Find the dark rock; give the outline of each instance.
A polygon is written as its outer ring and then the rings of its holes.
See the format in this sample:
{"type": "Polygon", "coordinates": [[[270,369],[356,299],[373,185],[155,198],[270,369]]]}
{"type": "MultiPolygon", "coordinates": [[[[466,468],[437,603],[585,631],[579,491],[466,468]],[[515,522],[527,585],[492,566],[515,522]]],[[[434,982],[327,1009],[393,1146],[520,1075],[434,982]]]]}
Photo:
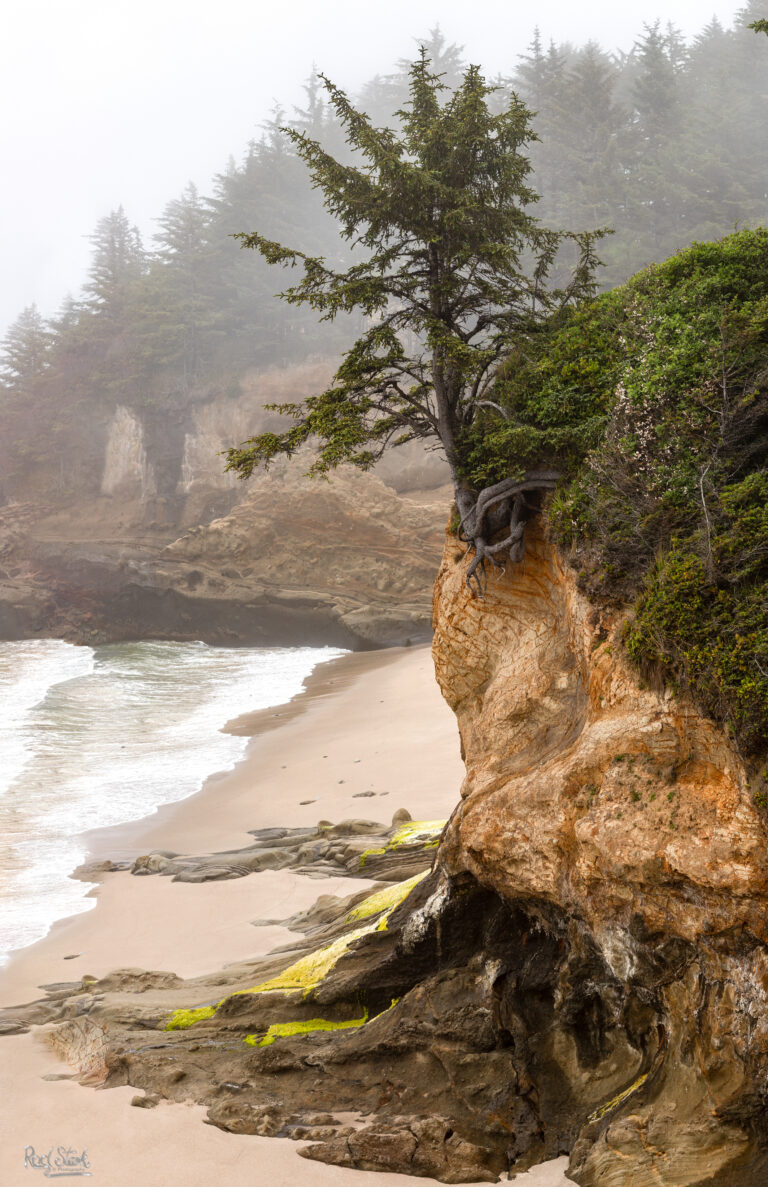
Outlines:
{"type": "MultiPolygon", "coordinates": [[[[351,818],[335,823],[321,820],[316,828],[272,828],[252,831],[253,843],[241,849],[201,855],[180,855],[158,850],[137,858],[130,869],[133,875],[140,876],[157,875],[169,877],[178,882],[197,883],[238,878],[266,869],[299,868],[303,873],[336,876],[342,871],[351,876],[366,876],[389,881],[405,880],[430,865],[433,857],[434,839],[426,843],[417,839],[389,847],[397,830],[412,818],[404,808],[394,814],[391,827],[370,820],[351,818]]],[[[359,793],[367,797],[376,793],[359,793]]]]}
{"type": "Polygon", "coordinates": [[[496,1182],[505,1161],[486,1148],[468,1142],[456,1136],[449,1122],[433,1117],[425,1119],[410,1119],[410,1123],[391,1125],[376,1123],[352,1132],[344,1138],[332,1138],[319,1145],[304,1148],[299,1153],[308,1159],[365,1170],[407,1174],[435,1178],[446,1183],[496,1182]]]}
{"type": "Polygon", "coordinates": [[[18,1019],[0,1018],[0,1036],[4,1036],[28,1033],[29,1027],[25,1021],[18,1019]]]}

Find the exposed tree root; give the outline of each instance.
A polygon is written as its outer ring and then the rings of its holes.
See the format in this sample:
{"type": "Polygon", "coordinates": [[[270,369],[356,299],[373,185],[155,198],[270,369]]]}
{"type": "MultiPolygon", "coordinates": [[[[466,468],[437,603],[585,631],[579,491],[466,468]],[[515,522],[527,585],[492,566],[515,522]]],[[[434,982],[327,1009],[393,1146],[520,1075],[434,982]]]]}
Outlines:
{"type": "Polygon", "coordinates": [[[529,471],[523,479],[508,479],[484,489],[478,494],[465,488],[457,491],[456,499],[460,517],[458,538],[467,545],[466,555],[474,553],[465,578],[467,586],[474,596],[484,597],[490,571],[503,572],[505,568],[504,557],[508,558],[513,564],[522,561],[525,551],[525,532],[527,524],[540,510],[540,497],[546,491],[554,489],[560,476],[557,471],[529,471]]]}

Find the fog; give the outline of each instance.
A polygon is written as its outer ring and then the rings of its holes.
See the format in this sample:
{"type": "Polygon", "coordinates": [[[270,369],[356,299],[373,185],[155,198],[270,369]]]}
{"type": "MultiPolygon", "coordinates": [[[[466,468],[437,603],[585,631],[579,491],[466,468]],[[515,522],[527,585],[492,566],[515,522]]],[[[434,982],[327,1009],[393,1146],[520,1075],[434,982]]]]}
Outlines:
{"type": "Polygon", "coordinates": [[[609,0],[587,0],[577,7],[562,0],[543,0],[532,6],[492,0],[473,6],[453,0],[392,0],[382,7],[337,0],[329,7],[310,0],[289,0],[284,5],[225,0],[206,5],[195,0],[133,0],[132,4],[96,0],[12,0],[6,7],[0,51],[4,184],[0,192],[0,332],[32,301],[47,315],[53,314],[68,291],[76,293],[85,277],[90,253],[88,238],[98,219],[121,204],[147,240],[164,205],[192,179],[204,193],[231,153],[238,160],[276,103],[290,112],[314,63],[350,91],[414,52],[418,39],[439,23],[448,41],[464,45],[465,59],[481,64],[488,74],[510,73],[538,23],[544,41],[598,41],[605,49],[629,51],[644,22],[670,21],[691,37],[715,14],[727,26],[741,4],[716,0],[704,10],[696,0],[628,0],[620,6],[609,0]]]}

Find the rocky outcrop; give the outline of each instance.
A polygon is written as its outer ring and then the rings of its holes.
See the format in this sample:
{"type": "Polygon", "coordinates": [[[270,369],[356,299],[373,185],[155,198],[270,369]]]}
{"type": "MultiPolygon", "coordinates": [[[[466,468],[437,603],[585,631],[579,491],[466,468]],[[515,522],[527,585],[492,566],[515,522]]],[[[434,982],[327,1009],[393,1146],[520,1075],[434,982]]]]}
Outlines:
{"type": "Polygon", "coordinates": [[[558,1022],[533,1029],[516,1020],[526,1042],[540,1045],[528,1070],[539,1094],[557,1077],[583,1107],[581,1128],[571,1116],[571,1174],[583,1187],[737,1185],[763,1181],[764,1086],[768,1072],[768,856],[765,812],[754,803],[746,770],[722,731],[685,703],[643,687],[626,663],[621,644],[622,614],[596,611],[579,593],[572,575],[540,533],[522,564],[490,584],[485,601],[472,600],[463,583],[463,567],[449,545],[436,586],[435,662],[442,690],[457,714],[467,770],[462,797],[441,845],[440,864],[449,879],[472,877],[560,936],[562,974],[550,981],[558,1022]],[[607,1073],[615,1080],[601,1107],[588,1120],[597,1085],[607,1073]]]}
{"type": "Polygon", "coordinates": [[[408,811],[401,809],[394,814],[390,827],[369,820],[354,818],[335,823],[321,820],[316,828],[271,828],[252,831],[255,843],[237,850],[199,855],[183,855],[165,851],[156,851],[140,856],[132,863],[131,873],[136,876],[161,875],[176,881],[197,883],[207,881],[229,880],[267,869],[291,869],[314,876],[352,876],[384,879],[394,882],[402,881],[424,870],[428,849],[436,849],[443,822],[412,822],[408,811]]]}
{"type": "MultiPolygon", "coordinates": [[[[427,640],[431,632],[431,586],[451,497],[443,489],[418,499],[401,496],[374,475],[342,471],[325,480],[304,478],[301,461],[256,478],[247,488],[247,498],[226,515],[191,528],[174,540],[158,528],[140,538],[117,538],[97,507],[74,524],[79,537],[72,540],[73,518],[48,507],[42,521],[33,506],[14,505],[0,512],[0,639],[45,633],[87,643],[153,637],[270,645],[304,643],[364,647],[399,645],[427,640]]],[[[125,466],[113,464],[109,480],[126,484],[125,466]]],[[[141,476],[131,470],[131,481],[138,483],[141,476]]]]}
{"type": "Polygon", "coordinates": [[[185,592],[187,613],[193,614],[196,604],[214,603],[223,596],[231,603],[243,607],[263,606],[286,614],[303,611],[318,614],[336,627],[336,634],[376,646],[422,641],[431,634],[431,584],[451,496],[442,488],[430,501],[403,498],[377,477],[344,468],[327,480],[306,478],[300,464],[281,465],[251,482],[247,498],[226,517],[191,530],[161,552],[154,569],[154,580],[185,592]]]}
{"type": "Polygon", "coordinates": [[[591,606],[538,525],[529,531],[526,561],[489,582],[485,600],[471,598],[465,583],[466,561],[450,537],[435,590],[435,663],[440,686],[457,715],[467,771],[460,801],[435,848],[441,822],[348,822],[307,831],[267,830],[237,853],[204,855],[147,854],[133,871],[195,881],[289,867],[314,875],[367,873],[380,880],[368,891],[340,899],[322,895],[315,908],[285,923],[302,938],[265,959],[185,982],[168,974],[121,970],[99,981],[49,986],[47,999],[2,1014],[0,1033],[52,1021],[80,1074],[141,1089],[134,1103],[151,1105],[162,1099],[204,1103],[211,1123],[225,1130],[310,1140],[302,1156],[335,1165],[422,1175],[446,1182],[488,1182],[553,1156],[570,1155],[569,1176],[583,1187],[754,1187],[768,1178],[768,973],[766,821],[750,790],[748,773],[725,734],[681,700],[643,686],[623,657],[623,613],[591,606]],[[92,1023],[79,1061],[76,1019],[92,1023]]]}
{"type": "Polygon", "coordinates": [[[144,501],[158,493],[154,469],[148,461],[142,424],[134,412],[119,404],[111,421],[105,451],[104,468],[101,481],[101,494],[109,496],[135,498],[144,501]]]}
{"type": "Polygon", "coordinates": [[[224,470],[223,451],[252,433],[280,426],[280,418],[264,407],[271,401],[296,400],[327,385],[332,369],[326,361],[245,376],[228,394],[200,394],[186,406],[148,401],[137,407],[120,406],[83,424],[80,460],[62,456],[60,473],[32,465],[15,478],[0,508],[0,640],[45,634],[88,643],[142,638],[201,639],[211,642],[265,644],[327,643],[353,647],[400,645],[429,638],[431,589],[450,503],[445,462],[414,442],[381,462],[378,475],[343,471],[324,481],[304,478],[312,455],[302,456],[242,484],[224,470]]]}

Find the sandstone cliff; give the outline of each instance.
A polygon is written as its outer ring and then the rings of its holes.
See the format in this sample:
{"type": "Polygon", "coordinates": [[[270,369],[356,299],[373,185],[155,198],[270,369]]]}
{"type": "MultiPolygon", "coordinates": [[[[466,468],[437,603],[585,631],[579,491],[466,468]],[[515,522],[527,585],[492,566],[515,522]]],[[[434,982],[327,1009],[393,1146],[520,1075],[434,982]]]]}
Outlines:
{"type": "Polygon", "coordinates": [[[587,602],[539,525],[523,564],[490,582],[485,600],[472,600],[464,583],[466,561],[450,537],[435,588],[434,654],[438,680],[457,716],[467,772],[460,800],[435,850],[440,823],[347,821],[315,830],[265,830],[248,849],[231,854],[142,857],[133,873],[199,881],[292,866],[310,872],[372,873],[383,881],[373,894],[329,901],[288,923],[306,938],[264,960],[184,983],[173,975],[126,970],[81,986],[53,986],[43,1001],[4,1013],[0,1034],[43,1021],[63,1022],[56,1034],[86,1081],[136,1085],[152,1104],[161,1099],[204,1102],[210,1122],[228,1131],[314,1139],[303,1156],[342,1166],[433,1176],[445,1182],[491,1181],[562,1153],[570,1156],[569,1176],[583,1187],[757,1187],[767,1178],[765,1087],[768,1071],[767,822],[751,795],[747,771],[725,735],[688,705],[642,686],[622,656],[622,614],[601,612],[587,602]],[[72,1020],[85,1017],[99,1030],[72,1034],[72,1020]]]}
{"type": "Polygon", "coordinates": [[[584,1187],[760,1183],[763,1175],[764,1086],[768,1063],[767,836],[765,811],[755,806],[744,766],[721,730],[673,697],[644,688],[625,661],[621,644],[622,614],[600,614],[578,593],[573,576],[539,533],[523,564],[490,584],[485,602],[470,598],[450,544],[436,584],[434,654],[439,682],[458,719],[467,771],[461,799],[440,847],[440,866],[449,879],[469,875],[530,916],[532,926],[557,934],[562,949],[550,970],[542,969],[542,992],[553,1010],[546,1027],[524,1035],[530,1076],[546,1096],[559,1076],[562,1096],[552,1116],[572,1115],[572,1176],[584,1187]]]}

